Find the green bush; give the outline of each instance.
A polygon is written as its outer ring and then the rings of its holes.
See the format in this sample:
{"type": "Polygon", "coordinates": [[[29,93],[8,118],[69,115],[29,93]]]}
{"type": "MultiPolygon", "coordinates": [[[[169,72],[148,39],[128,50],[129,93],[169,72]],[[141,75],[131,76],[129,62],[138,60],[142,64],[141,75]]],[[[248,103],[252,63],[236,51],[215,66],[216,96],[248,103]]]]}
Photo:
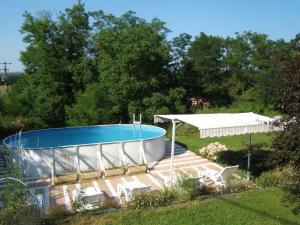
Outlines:
{"type": "Polygon", "coordinates": [[[153,208],[161,206],[166,206],[170,204],[175,198],[174,190],[172,189],[165,189],[162,191],[151,191],[139,192],[133,195],[130,201],[126,203],[125,207],[129,208],[136,209],[150,208],[153,208]]]}
{"type": "Polygon", "coordinates": [[[284,200],[288,202],[286,204],[295,203],[293,210],[294,213],[300,213],[300,198],[299,194],[300,186],[298,179],[299,179],[299,173],[296,168],[290,165],[286,165],[288,166],[281,167],[274,170],[262,173],[261,176],[256,179],[256,183],[257,185],[265,188],[274,187],[278,187],[283,189],[286,193],[284,200]]]}
{"type": "Polygon", "coordinates": [[[103,205],[99,206],[99,209],[107,209],[116,208],[120,208],[120,206],[115,200],[113,197],[106,197],[104,201],[103,205]]]}
{"type": "Polygon", "coordinates": [[[289,165],[284,167],[278,168],[274,170],[265,172],[260,175],[256,180],[256,184],[259,186],[266,188],[271,187],[284,187],[282,188],[288,187],[292,187],[294,183],[296,175],[296,171],[295,170],[292,166],[289,165]]]}
{"type": "Polygon", "coordinates": [[[181,125],[177,128],[176,129],[176,135],[182,136],[199,135],[199,129],[196,127],[185,123],[181,125]]]}
{"type": "Polygon", "coordinates": [[[270,171],[264,172],[256,179],[256,183],[257,185],[265,188],[270,187],[275,187],[279,185],[280,184],[281,176],[279,172],[278,174],[278,171],[273,170],[275,171],[270,171]]]}
{"type": "Polygon", "coordinates": [[[65,207],[64,205],[57,205],[57,206],[49,208],[48,210],[43,216],[41,220],[43,225],[49,225],[56,224],[54,223],[58,220],[61,220],[66,217],[69,213],[65,207]]]}
{"type": "Polygon", "coordinates": [[[247,172],[240,170],[236,170],[229,173],[224,176],[224,179],[226,186],[227,187],[223,188],[222,193],[233,193],[242,192],[250,189],[254,187],[254,183],[249,178],[247,172]]]}
{"type": "Polygon", "coordinates": [[[177,200],[186,201],[194,199],[197,196],[207,194],[207,190],[205,186],[200,184],[200,183],[198,178],[192,178],[187,175],[185,175],[181,174],[179,177],[175,187],[176,191],[176,195],[177,200]]]}
{"type": "Polygon", "coordinates": [[[0,225],[25,225],[23,224],[30,225],[36,225],[40,224],[40,219],[39,214],[35,207],[33,206],[26,205],[22,204],[24,205],[17,205],[14,207],[5,207],[0,213],[0,225]]]}

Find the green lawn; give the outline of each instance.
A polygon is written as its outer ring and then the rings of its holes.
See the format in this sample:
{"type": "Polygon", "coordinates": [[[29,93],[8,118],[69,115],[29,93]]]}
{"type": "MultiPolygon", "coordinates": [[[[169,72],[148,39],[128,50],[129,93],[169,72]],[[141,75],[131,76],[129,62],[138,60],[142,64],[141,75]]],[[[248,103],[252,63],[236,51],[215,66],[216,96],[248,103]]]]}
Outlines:
{"type": "Polygon", "coordinates": [[[168,207],[159,208],[151,210],[126,210],[114,213],[103,215],[78,215],[72,216],[63,220],[57,221],[57,224],[66,224],[79,225],[88,224],[92,225],[99,224],[112,225],[116,224],[141,225],[198,225],[205,224],[218,225],[222,224],[227,225],[237,225],[241,224],[246,225],[278,225],[276,224],[293,225],[300,224],[300,215],[294,215],[291,210],[291,204],[287,207],[281,203],[283,194],[281,190],[277,189],[270,189],[262,191],[254,190],[233,195],[215,197],[204,200],[196,200],[189,202],[168,207]]]}

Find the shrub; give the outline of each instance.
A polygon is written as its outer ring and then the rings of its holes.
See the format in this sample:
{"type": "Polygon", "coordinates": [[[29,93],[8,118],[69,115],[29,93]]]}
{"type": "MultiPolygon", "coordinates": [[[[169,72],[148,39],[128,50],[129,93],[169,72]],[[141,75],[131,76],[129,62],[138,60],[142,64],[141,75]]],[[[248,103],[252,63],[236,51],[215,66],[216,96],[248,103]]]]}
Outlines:
{"type": "Polygon", "coordinates": [[[0,225],[25,225],[23,224],[30,225],[37,225],[40,223],[40,219],[39,214],[35,207],[26,205],[22,204],[24,205],[17,205],[14,207],[5,207],[0,213],[0,225]]]}
{"type": "Polygon", "coordinates": [[[115,200],[113,197],[106,197],[102,206],[98,207],[102,209],[115,208],[120,208],[120,206],[115,200]]]}
{"type": "Polygon", "coordinates": [[[150,208],[154,208],[156,207],[169,205],[175,198],[174,190],[172,189],[165,189],[162,191],[151,191],[139,192],[134,194],[129,202],[127,202],[125,206],[128,208],[137,209],[150,208]]]}
{"type": "Polygon", "coordinates": [[[260,186],[265,188],[270,187],[282,187],[282,188],[295,186],[294,185],[294,184],[296,176],[296,171],[293,166],[288,165],[288,166],[278,168],[274,170],[265,172],[261,174],[261,176],[256,179],[256,183],[260,186]]]}
{"type": "Polygon", "coordinates": [[[185,201],[194,199],[197,196],[205,194],[208,192],[205,186],[200,184],[199,179],[197,178],[191,178],[191,177],[187,175],[181,174],[178,179],[178,181],[175,187],[176,188],[176,192],[175,192],[177,196],[176,196],[178,200],[180,200],[185,201]]]}
{"type": "Polygon", "coordinates": [[[197,135],[199,134],[199,129],[197,127],[187,124],[183,124],[179,126],[176,130],[176,134],[180,136],[184,136],[197,135]]]}
{"type": "Polygon", "coordinates": [[[279,185],[280,183],[281,178],[281,174],[274,170],[272,171],[263,172],[256,180],[256,183],[257,185],[265,188],[270,187],[275,187],[279,185]]]}
{"type": "Polygon", "coordinates": [[[254,183],[248,178],[248,176],[247,172],[240,170],[236,170],[229,173],[224,176],[224,179],[226,186],[222,191],[224,193],[233,193],[245,191],[250,189],[254,187],[254,183]]]}
{"type": "Polygon", "coordinates": [[[65,218],[69,213],[65,207],[64,205],[57,205],[57,206],[49,208],[47,212],[43,215],[42,219],[42,223],[40,224],[46,225],[50,225],[55,224],[56,221],[65,218]]]}
{"type": "Polygon", "coordinates": [[[272,187],[279,187],[286,191],[287,195],[286,195],[284,200],[288,200],[288,203],[296,203],[296,205],[293,210],[296,213],[300,213],[300,197],[299,195],[300,185],[297,179],[299,179],[299,173],[298,173],[296,168],[291,165],[286,165],[288,166],[281,167],[274,170],[262,173],[261,176],[256,179],[256,183],[260,186],[265,188],[272,187]]]}

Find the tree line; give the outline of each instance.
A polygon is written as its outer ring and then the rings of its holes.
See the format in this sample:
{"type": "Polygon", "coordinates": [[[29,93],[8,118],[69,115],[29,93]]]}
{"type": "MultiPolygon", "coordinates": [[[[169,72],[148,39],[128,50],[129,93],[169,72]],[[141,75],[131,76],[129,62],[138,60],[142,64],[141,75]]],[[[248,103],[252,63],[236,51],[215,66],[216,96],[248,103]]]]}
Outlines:
{"type": "Polygon", "coordinates": [[[280,96],[278,92],[283,74],[283,67],[285,59],[292,56],[297,49],[299,36],[290,41],[268,39],[268,35],[251,32],[238,33],[233,37],[224,37],[209,35],[202,33],[195,37],[185,33],[168,41],[167,36],[170,31],[164,22],[156,18],[149,22],[136,16],[134,12],[130,11],[118,17],[99,10],[88,12],[81,2],[53,16],[48,11],[41,11],[35,16],[28,12],[24,12],[24,20],[21,30],[27,47],[21,54],[20,58],[25,68],[25,73],[9,91],[0,97],[0,126],[5,134],[18,130],[71,125],[80,125],[114,123],[128,123],[133,113],[142,113],[144,122],[152,123],[154,114],[185,113],[192,111],[190,98],[194,97],[208,100],[213,107],[239,105],[241,110],[249,110],[261,112],[267,108],[278,110],[280,96]]]}

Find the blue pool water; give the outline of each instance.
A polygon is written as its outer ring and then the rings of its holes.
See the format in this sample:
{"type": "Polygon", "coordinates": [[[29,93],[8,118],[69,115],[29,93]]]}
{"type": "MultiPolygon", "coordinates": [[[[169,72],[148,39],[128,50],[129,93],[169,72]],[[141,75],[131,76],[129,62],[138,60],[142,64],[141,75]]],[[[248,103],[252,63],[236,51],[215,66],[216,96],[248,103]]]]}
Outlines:
{"type": "Polygon", "coordinates": [[[100,143],[113,142],[128,141],[150,139],[159,137],[165,135],[166,131],[163,129],[158,127],[146,125],[137,125],[130,124],[126,125],[113,125],[95,126],[77,127],[73,127],[50,129],[39,130],[27,132],[24,132],[20,135],[13,135],[8,137],[2,142],[9,147],[16,147],[21,146],[24,148],[48,148],[61,146],[67,146],[80,145],[100,143]]]}

